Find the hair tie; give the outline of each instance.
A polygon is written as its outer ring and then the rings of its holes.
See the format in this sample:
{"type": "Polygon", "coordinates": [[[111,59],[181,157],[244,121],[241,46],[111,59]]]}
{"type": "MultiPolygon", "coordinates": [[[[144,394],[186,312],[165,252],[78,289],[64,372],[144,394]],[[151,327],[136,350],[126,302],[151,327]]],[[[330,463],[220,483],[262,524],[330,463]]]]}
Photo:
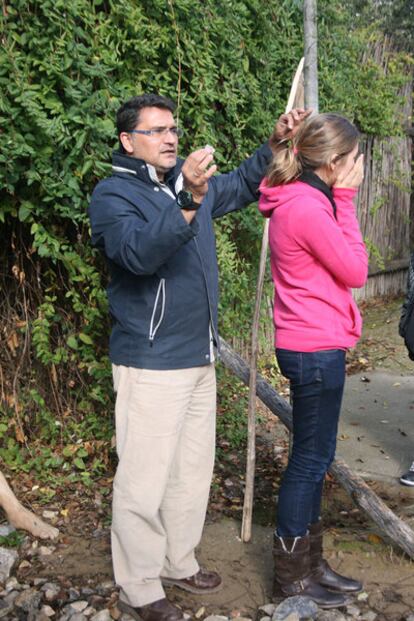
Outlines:
{"type": "Polygon", "coordinates": [[[298,148],[295,146],[293,146],[293,154],[296,156],[298,153],[298,148]]]}

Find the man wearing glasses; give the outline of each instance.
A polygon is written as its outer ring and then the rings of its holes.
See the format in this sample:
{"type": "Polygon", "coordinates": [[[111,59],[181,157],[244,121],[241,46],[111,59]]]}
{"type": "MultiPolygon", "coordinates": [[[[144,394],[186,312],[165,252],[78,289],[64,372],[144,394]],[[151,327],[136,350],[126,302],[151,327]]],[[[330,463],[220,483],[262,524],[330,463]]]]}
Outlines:
{"type": "Polygon", "coordinates": [[[176,586],[192,593],[213,593],[222,587],[218,573],[199,568],[194,551],[201,538],[214,462],[216,393],[214,363],[218,341],[217,325],[218,273],[213,226],[213,219],[257,201],[259,184],[270,162],[272,142],[289,138],[308,114],[301,109],[280,117],[269,143],[262,146],[234,172],[215,176],[214,149],[208,146],[193,152],[183,161],[176,156],[181,132],[174,120],[174,104],[167,98],[156,95],[142,95],[128,100],[117,112],[117,126],[120,148],[113,156],[113,175],[98,184],[93,193],[90,208],[93,244],[102,250],[107,260],[111,279],[107,290],[113,325],[110,340],[110,352],[116,393],[116,436],[119,461],[114,482],[112,537],[112,553],[115,577],[121,589],[119,608],[142,621],[180,621],[183,617],[181,610],[166,599],[163,585],[176,586]]]}

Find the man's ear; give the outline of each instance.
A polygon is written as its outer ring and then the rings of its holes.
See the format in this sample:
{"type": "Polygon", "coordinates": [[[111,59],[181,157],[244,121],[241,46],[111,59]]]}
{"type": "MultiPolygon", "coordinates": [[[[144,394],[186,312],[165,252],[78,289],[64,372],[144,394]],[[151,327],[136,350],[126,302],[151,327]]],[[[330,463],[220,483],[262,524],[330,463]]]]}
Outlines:
{"type": "Polygon", "coordinates": [[[126,152],[130,155],[133,153],[133,148],[132,143],[131,136],[128,132],[123,132],[119,134],[119,139],[122,145],[126,152]]]}

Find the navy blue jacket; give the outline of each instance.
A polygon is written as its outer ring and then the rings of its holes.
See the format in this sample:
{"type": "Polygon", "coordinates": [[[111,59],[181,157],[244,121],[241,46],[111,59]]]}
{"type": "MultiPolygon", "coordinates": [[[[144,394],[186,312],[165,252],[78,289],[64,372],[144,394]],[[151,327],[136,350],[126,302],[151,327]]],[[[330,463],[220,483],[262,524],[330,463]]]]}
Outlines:
{"type": "MultiPolygon", "coordinates": [[[[92,243],[102,251],[107,259],[110,275],[110,282],[107,290],[113,325],[110,341],[110,357],[113,364],[151,369],[173,369],[194,367],[211,363],[209,325],[217,342],[218,273],[213,224],[213,219],[245,206],[258,199],[258,186],[272,157],[267,143],[261,147],[235,171],[210,178],[208,191],[190,226],[186,221],[176,201],[152,181],[144,161],[115,152],[112,163],[117,169],[112,176],[99,182],[93,193],[89,210],[92,232],[92,243]],[[120,167],[129,172],[119,172],[120,167]]],[[[172,191],[184,161],[178,160],[177,165],[166,175],[165,182],[172,191]]]]}

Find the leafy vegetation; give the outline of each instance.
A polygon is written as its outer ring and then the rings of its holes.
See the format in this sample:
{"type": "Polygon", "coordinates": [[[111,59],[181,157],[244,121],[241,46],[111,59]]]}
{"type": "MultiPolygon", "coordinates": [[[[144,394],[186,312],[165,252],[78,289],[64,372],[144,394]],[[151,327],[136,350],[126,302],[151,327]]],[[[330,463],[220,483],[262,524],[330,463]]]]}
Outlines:
{"type": "MultiPolygon", "coordinates": [[[[90,246],[87,207],[90,194],[97,181],[108,173],[111,149],[116,147],[114,115],[122,101],[139,92],[157,91],[178,100],[180,122],[186,132],[181,145],[182,155],[204,143],[215,144],[220,171],[230,170],[268,136],[277,116],[283,111],[293,72],[302,53],[302,12],[297,2],[286,0],[264,3],[259,0],[206,0],[198,3],[188,0],[117,0],[18,0],[2,6],[0,61],[0,175],[1,297],[0,306],[1,334],[0,373],[2,412],[0,457],[13,469],[33,469],[42,477],[50,469],[86,482],[107,467],[112,426],[112,392],[107,347],[109,327],[103,261],[90,246]]],[[[360,63],[361,55],[377,32],[372,26],[353,30],[353,15],[344,2],[323,0],[319,3],[321,108],[342,111],[357,121],[362,131],[383,135],[399,132],[399,119],[395,117],[396,90],[405,78],[406,55],[392,55],[393,70],[387,78],[375,61],[360,63]]],[[[254,208],[224,219],[216,226],[222,291],[221,314],[223,336],[243,335],[250,320],[262,221],[254,208]]]]}

